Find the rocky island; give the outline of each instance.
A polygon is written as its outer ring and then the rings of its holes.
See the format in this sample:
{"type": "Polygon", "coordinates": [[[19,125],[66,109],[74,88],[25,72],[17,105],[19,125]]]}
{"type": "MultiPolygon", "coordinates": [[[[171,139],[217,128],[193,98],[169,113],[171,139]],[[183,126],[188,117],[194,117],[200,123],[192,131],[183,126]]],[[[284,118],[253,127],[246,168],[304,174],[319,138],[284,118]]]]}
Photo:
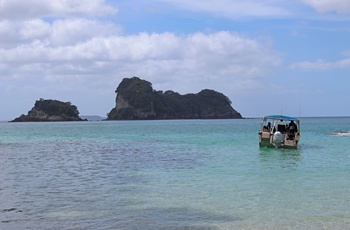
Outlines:
{"type": "Polygon", "coordinates": [[[84,120],[79,117],[79,112],[76,106],[71,104],[70,102],[60,102],[62,101],[47,99],[49,100],[41,99],[36,101],[34,107],[29,111],[27,115],[22,114],[21,116],[11,121],[14,122],[35,122],[58,121],[80,121],[84,120]]]}
{"type": "Polygon", "coordinates": [[[115,91],[117,93],[116,100],[116,105],[108,114],[107,120],[134,120],[157,119],[241,119],[242,117],[231,105],[231,101],[223,94],[209,89],[205,89],[195,94],[192,93],[184,95],[180,95],[179,93],[169,90],[164,92],[153,90],[151,82],[135,77],[130,78],[124,78],[115,91]]]}

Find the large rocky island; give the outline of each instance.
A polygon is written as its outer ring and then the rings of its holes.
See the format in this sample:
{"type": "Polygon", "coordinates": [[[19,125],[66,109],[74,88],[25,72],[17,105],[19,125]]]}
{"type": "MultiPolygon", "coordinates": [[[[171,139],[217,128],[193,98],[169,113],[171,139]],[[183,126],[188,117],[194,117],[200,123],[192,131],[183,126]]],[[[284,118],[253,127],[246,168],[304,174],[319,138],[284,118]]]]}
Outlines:
{"type": "Polygon", "coordinates": [[[124,78],[115,91],[117,93],[116,100],[116,105],[108,114],[107,120],[133,120],[156,119],[238,119],[242,118],[241,114],[232,108],[230,99],[223,94],[209,89],[205,89],[195,94],[180,95],[179,93],[169,90],[164,92],[153,90],[151,82],[135,77],[130,78],[124,78]]]}
{"type": "Polygon", "coordinates": [[[79,117],[79,112],[76,106],[71,104],[70,102],[60,102],[62,101],[47,99],[49,100],[41,99],[36,101],[34,107],[29,111],[27,115],[22,114],[21,116],[11,121],[14,122],[31,122],[62,121],[80,121],[84,120],[79,117]]]}

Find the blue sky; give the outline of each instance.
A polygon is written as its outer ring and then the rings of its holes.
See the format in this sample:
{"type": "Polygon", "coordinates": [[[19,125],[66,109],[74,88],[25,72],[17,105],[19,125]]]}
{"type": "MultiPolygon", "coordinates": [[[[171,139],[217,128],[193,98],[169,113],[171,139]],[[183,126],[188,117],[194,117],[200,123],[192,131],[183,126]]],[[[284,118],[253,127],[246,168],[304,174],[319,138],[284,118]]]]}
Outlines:
{"type": "Polygon", "coordinates": [[[184,0],[130,0],[126,1],[98,0],[54,0],[50,1],[36,0],[1,0],[0,8],[0,120],[10,120],[28,112],[39,98],[69,101],[77,106],[81,115],[96,115],[105,116],[115,105],[115,89],[124,77],[137,76],[151,82],[156,90],[173,90],[182,94],[195,93],[207,88],[222,92],[230,98],[233,107],[245,117],[257,117],[269,114],[283,114],[293,116],[350,116],[350,42],[350,0],[218,0],[214,1],[184,0]]]}

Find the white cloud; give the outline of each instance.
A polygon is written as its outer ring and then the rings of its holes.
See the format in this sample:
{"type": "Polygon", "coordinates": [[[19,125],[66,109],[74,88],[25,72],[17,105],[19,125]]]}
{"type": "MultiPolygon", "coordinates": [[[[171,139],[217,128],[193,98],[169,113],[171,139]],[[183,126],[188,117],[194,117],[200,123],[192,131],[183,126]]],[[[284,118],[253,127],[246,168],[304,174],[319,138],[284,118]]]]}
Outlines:
{"type": "Polygon", "coordinates": [[[84,16],[91,16],[111,14],[116,13],[117,9],[111,6],[106,4],[104,0],[83,0],[85,1],[77,0],[51,0],[47,1],[39,0],[0,0],[0,19],[22,19],[29,19],[45,17],[62,17],[67,16],[71,17],[84,16]]]}
{"type": "Polygon", "coordinates": [[[4,20],[0,21],[0,48],[8,48],[21,46],[36,42],[49,44],[51,46],[55,46],[72,45],[77,43],[84,42],[94,37],[100,37],[104,36],[106,37],[121,33],[121,28],[113,23],[102,22],[100,21],[81,18],[76,18],[74,19],[68,19],[56,20],[51,23],[45,21],[41,19],[34,19],[23,21],[12,21],[4,20]]]}
{"type": "Polygon", "coordinates": [[[273,0],[219,0],[215,1],[191,0],[192,1],[184,0],[158,0],[158,1],[170,3],[174,5],[190,11],[199,11],[208,12],[216,15],[221,17],[223,16],[228,18],[251,17],[251,16],[256,17],[282,17],[289,16],[291,12],[288,10],[288,5],[294,4],[289,1],[273,0]]]}
{"type": "Polygon", "coordinates": [[[19,30],[19,37],[25,40],[42,39],[46,37],[46,36],[50,34],[50,27],[49,23],[42,21],[44,20],[38,19],[35,19],[31,20],[25,21],[21,24],[16,25],[16,26],[19,30]]]}
{"type": "Polygon", "coordinates": [[[103,36],[91,38],[83,42],[75,43],[73,38],[70,44],[65,44],[58,46],[55,42],[50,43],[50,39],[38,40],[8,49],[0,49],[0,60],[6,67],[23,76],[21,79],[30,78],[34,75],[52,81],[56,78],[79,76],[80,79],[85,76],[87,81],[98,81],[118,77],[129,77],[136,75],[145,78],[159,80],[166,77],[170,84],[177,84],[178,89],[183,82],[194,84],[199,81],[203,84],[195,84],[199,87],[217,82],[224,84],[228,81],[238,86],[248,78],[253,79],[262,75],[267,72],[271,66],[279,65],[280,60],[278,55],[257,41],[229,32],[219,32],[211,34],[197,33],[184,36],[177,36],[171,33],[153,34],[144,33],[131,36],[103,36]],[[91,75],[95,75],[97,79],[90,79],[91,75]]]}
{"type": "Polygon", "coordinates": [[[80,19],[67,19],[63,20],[59,20],[55,21],[52,25],[52,31],[50,35],[50,40],[53,44],[58,45],[71,45],[79,42],[83,42],[90,39],[94,37],[108,36],[112,35],[119,34],[121,31],[120,27],[116,26],[115,24],[97,21],[96,20],[80,19]]]}
{"type": "Polygon", "coordinates": [[[308,61],[294,63],[289,67],[293,69],[310,70],[325,70],[341,68],[350,68],[350,58],[345,59],[339,60],[335,62],[330,62],[323,60],[319,60],[314,62],[308,61]]]}
{"type": "MultiPolygon", "coordinates": [[[[193,33],[180,35],[173,33],[143,33],[131,35],[123,35],[120,26],[112,22],[101,21],[88,16],[112,13],[116,11],[101,0],[71,1],[58,0],[54,1],[30,0],[26,1],[12,0],[0,0],[0,91],[13,101],[19,98],[30,99],[47,98],[62,99],[56,97],[64,95],[65,100],[77,100],[84,101],[86,93],[90,100],[95,100],[95,94],[107,95],[111,103],[104,107],[101,111],[108,112],[114,102],[114,89],[124,77],[138,76],[152,82],[155,89],[160,90],[172,89],[181,93],[196,92],[204,88],[212,88],[219,91],[245,90],[259,87],[259,78],[269,72],[272,67],[280,64],[280,56],[270,48],[268,44],[239,34],[225,31],[210,33],[193,33]],[[54,17],[45,21],[44,17],[54,17]]],[[[85,109],[93,110],[85,101],[85,109]]]]}
{"type": "Polygon", "coordinates": [[[321,12],[325,12],[334,11],[338,13],[350,13],[350,1],[348,0],[304,0],[304,2],[314,8],[318,11],[321,12]]]}
{"type": "Polygon", "coordinates": [[[300,0],[296,1],[286,0],[219,0],[215,1],[203,0],[154,0],[163,3],[167,3],[172,7],[174,7],[191,12],[196,12],[208,14],[220,18],[226,18],[235,20],[245,18],[301,18],[321,20],[325,20],[344,19],[345,14],[350,13],[350,0],[300,0]],[[339,14],[330,15],[318,13],[336,12],[339,14]],[[312,11],[309,7],[310,7],[318,12],[312,11]]]}

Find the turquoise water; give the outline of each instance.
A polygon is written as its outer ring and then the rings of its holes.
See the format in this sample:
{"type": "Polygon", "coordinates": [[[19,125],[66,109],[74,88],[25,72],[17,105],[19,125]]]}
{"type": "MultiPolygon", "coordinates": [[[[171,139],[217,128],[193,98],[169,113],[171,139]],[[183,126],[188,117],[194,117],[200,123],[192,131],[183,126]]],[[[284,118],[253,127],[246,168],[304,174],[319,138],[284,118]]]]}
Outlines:
{"type": "Polygon", "coordinates": [[[261,119],[231,120],[128,121],[41,123],[0,123],[0,229],[350,229],[350,118],[303,118],[301,122],[301,142],[298,150],[258,149],[258,130],[261,119]]]}

